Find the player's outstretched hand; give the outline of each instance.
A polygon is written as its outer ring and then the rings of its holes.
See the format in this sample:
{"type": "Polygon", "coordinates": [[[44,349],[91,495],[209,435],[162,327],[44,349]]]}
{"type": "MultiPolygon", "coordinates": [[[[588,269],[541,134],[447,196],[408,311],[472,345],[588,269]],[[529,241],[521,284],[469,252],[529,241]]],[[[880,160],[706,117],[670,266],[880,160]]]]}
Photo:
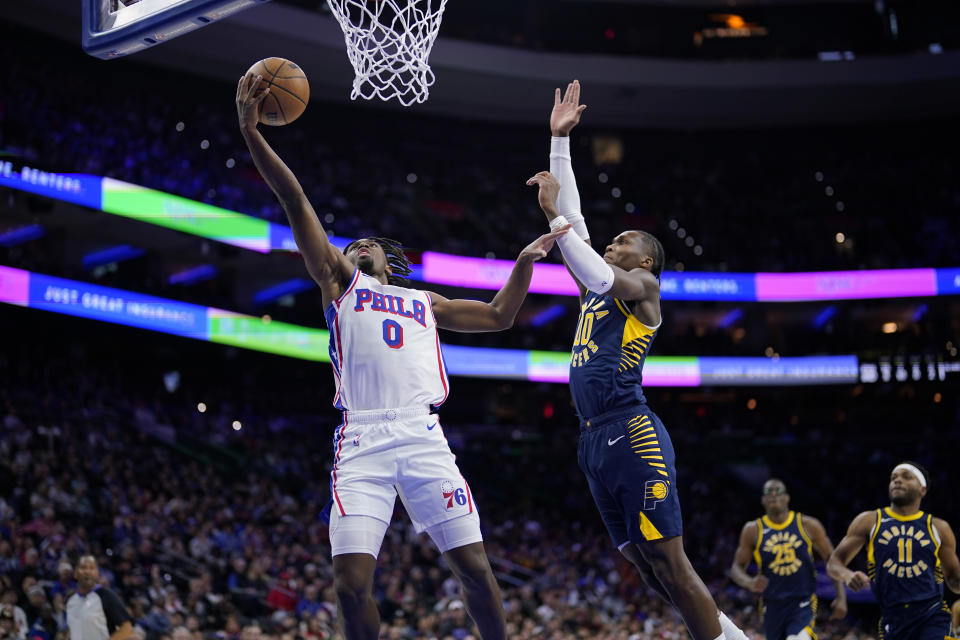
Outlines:
{"type": "Polygon", "coordinates": [[[255,128],[259,121],[259,105],[269,92],[269,86],[258,92],[258,87],[262,76],[249,73],[239,79],[236,96],[236,105],[241,128],[255,128]]]}
{"type": "Polygon", "coordinates": [[[570,132],[579,122],[581,114],[588,106],[579,104],[580,92],[580,84],[578,80],[573,80],[567,87],[562,99],[559,87],[555,91],[555,99],[550,118],[550,127],[552,135],[556,137],[562,137],[569,136],[570,132]]]}
{"type": "Polygon", "coordinates": [[[860,571],[853,572],[846,580],[844,584],[853,590],[860,590],[869,586],[869,578],[864,572],[860,571]]]}
{"type": "Polygon", "coordinates": [[[546,256],[553,247],[557,238],[565,234],[572,227],[571,223],[559,228],[555,231],[542,235],[527,246],[520,254],[520,258],[532,258],[533,262],[539,260],[546,256]]]}
{"type": "Polygon", "coordinates": [[[555,177],[548,171],[541,171],[526,181],[527,186],[539,186],[538,202],[544,213],[556,215],[556,205],[561,185],[555,177]]]}

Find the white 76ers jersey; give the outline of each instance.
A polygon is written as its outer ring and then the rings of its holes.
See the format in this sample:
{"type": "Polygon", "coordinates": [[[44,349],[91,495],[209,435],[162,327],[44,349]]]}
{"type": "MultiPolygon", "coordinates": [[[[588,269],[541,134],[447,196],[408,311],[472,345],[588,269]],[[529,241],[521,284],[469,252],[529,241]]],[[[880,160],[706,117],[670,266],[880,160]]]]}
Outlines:
{"type": "Polygon", "coordinates": [[[330,353],[337,389],[333,404],[338,409],[351,411],[422,406],[438,406],[447,398],[449,386],[445,364],[442,357],[430,295],[423,291],[383,284],[357,270],[345,292],[326,308],[325,316],[330,332],[330,353]]]}

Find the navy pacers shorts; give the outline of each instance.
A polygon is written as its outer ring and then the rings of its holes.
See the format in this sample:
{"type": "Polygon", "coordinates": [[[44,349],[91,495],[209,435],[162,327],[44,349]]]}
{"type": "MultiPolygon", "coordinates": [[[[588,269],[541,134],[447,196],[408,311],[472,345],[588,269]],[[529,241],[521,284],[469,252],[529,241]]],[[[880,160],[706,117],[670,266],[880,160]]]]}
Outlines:
{"type": "Polygon", "coordinates": [[[817,638],[814,629],[818,602],[816,596],[811,594],[804,597],[777,599],[763,598],[763,621],[766,640],[784,640],[789,636],[797,634],[806,628],[813,640],[817,638]]]}
{"type": "Polygon", "coordinates": [[[879,624],[878,636],[880,640],[943,640],[951,638],[950,633],[951,619],[950,614],[942,598],[937,597],[927,601],[922,601],[885,609],[882,614],[879,624]]]}
{"type": "Polygon", "coordinates": [[[579,465],[586,476],[590,490],[614,544],[620,549],[626,542],[639,543],[674,537],[682,534],[682,520],[676,485],[675,456],[671,440],[661,420],[644,404],[616,410],[582,421],[578,453],[579,465]]]}

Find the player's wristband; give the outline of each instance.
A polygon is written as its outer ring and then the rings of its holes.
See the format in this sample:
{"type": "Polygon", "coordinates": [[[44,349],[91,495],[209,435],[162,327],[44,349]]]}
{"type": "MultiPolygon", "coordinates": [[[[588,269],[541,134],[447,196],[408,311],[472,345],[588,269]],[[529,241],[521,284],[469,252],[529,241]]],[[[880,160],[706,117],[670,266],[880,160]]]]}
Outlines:
{"type": "Polygon", "coordinates": [[[564,215],[560,215],[555,218],[549,222],[550,231],[553,232],[562,227],[570,223],[564,215]]]}

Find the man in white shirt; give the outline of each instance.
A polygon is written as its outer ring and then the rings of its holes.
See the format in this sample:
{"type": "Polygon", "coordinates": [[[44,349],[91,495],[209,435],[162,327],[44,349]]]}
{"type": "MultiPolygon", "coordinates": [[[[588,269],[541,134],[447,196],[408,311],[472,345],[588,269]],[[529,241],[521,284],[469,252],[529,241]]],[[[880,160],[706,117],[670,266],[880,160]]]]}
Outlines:
{"type": "Polygon", "coordinates": [[[88,555],[80,558],[75,571],[78,591],[67,601],[67,620],[71,640],[127,640],[133,632],[131,616],[115,593],[108,588],[99,585],[100,575],[96,559],[92,556],[88,555]]]}

